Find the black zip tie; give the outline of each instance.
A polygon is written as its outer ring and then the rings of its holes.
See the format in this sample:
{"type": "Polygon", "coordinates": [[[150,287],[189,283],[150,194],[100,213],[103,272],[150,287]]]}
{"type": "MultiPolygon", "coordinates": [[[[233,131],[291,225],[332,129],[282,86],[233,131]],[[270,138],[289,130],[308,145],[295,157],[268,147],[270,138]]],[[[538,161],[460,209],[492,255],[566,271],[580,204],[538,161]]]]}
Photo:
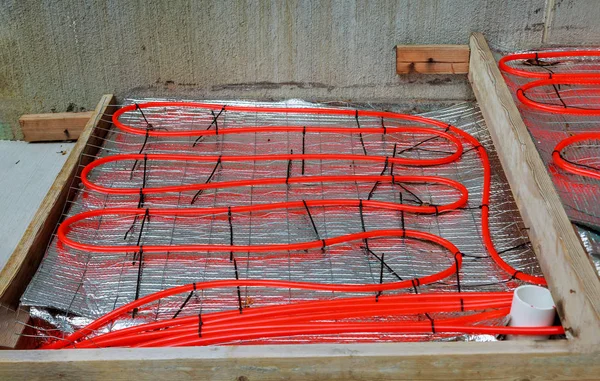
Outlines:
{"type": "MultiPolygon", "coordinates": [[[[369,194],[367,199],[370,200],[374,193],[374,192],[380,183],[380,181],[376,181],[369,194]]],[[[389,158],[387,155],[385,158],[384,166],[382,171],[379,176],[383,176],[388,166],[389,158]]]]}
{"type": "Polygon", "coordinates": [[[432,334],[435,334],[436,332],[434,323],[434,319],[430,317],[431,316],[427,313],[425,313],[425,316],[430,320],[431,326],[432,334]]]}
{"type": "MultiPolygon", "coordinates": [[[[382,284],[383,284],[383,277],[384,261],[384,257],[385,253],[382,253],[381,258],[380,276],[379,283],[382,284]]],[[[381,289],[376,295],[376,302],[378,302],[378,299],[379,297],[382,293],[381,289]]]]}
{"type": "Polygon", "coordinates": [[[321,248],[322,252],[325,252],[326,243],[325,239],[321,239],[322,246],[321,248]]]}
{"type": "MultiPolygon", "coordinates": [[[[147,170],[147,154],[144,154],[143,169],[142,187],[139,190],[139,196],[138,203],[137,207],[138,209],[143,207],[145,200],[144,193],[143,195],[143,190],[146,186],[147,170]]],[[[134,221],[134,225],[137,220],[137,215],[134,221]]]]}
{"type": "Polygon", "coordinates": [[[198,335],[201,339],[202,335],[202,327],[203,325],[202,316],[200,312],[198,315],[199,322],[198,325],[198,335]]]}
{"type": "MultiPolygon", "coordinates": [[[[242,314],[243,310],[240,287],[238,284],[237,289],[237,291],[239,307],[240,314],[242,314]]],[[[233,262],[235,271],[235,276],[236,280],[239,280],[239,276],[237,262],[235,258],[233,258],[233,262]]]]}
{"type": "Polygon", "coordinates": [[[361,198],[359,201],[359,209],[361,224],[363,232],[366,232],[365,224],[364,220],[363,211],[363,201],[361,198]]]}
{"type": "MultiPolygon", "coordinates": [[[[142,222],[142,224],[138,238],[137,244],[139,247],[141,235],[143,230],[145,220],[150,218],[149,217],[149,210],[146,208],[142,222]]],[[[126,232],[124,236],[124,240],[126,240],[129,233],[131,233],[138,219],[138,215],[136,215],[132,224],[128,230],[126,232]]],[[[140,194],[143,198],[143,195],[141,189],[140,190],[140,194]]],[[[138,209],[140,209],[140,203],[138,203],[138,209]]],[[[143,203],[143,199],[141,202],[143,203]]],[[[134,259],[135,261],[135,256],[134,259]]]]}
{"type": "MultiPolygon", "coordinates": [[[[211,126],[214,122],[215,126],[215,135],[219,136],[218,135],[218,123],[215,115],[214,110],[211,110],[211,113],[213,117],[213,122],[211,122],[211,126]]],[[[210,126],[209,127],[210,129],[210,126]]]]}
{"type": "Polygon", "coordinates": [[[222,113],[224,110],[225,112],[225,104],[221,109],[215,117],[215,115],[214,110],[211,110],[211,114],[213,115],[213,120],[207,129],[211,129],[210,128],[214,123],[215,127],[215,132],[217,136],[218,134],[218,120],[217,120],[222,113]]]}
{"type": "MultiPolygon", "coordinates": [[[[139,188],[139,198],[137,207],[138,209],[143,207],[145,200],[145,196],[143,192],[143,189],[145,188],[139,188]]],[[[137,219],[137,216],[136,217],[137,219]]]]}
{"type": "Polygon", "coordinates": [[[303,203],[306,210],[314,231],[317,237],[317,239],[322,241],[324,240],[321,240],[320,236],[313,218],[311,213],[305,200],[302,200],[303,203]]]}
{"type": "Polygon", "coordinates": [[[401,154],[405,152],[411,151],[411,150],[415,149],[421,145],[425,143],[439,138],[439,136],[433,136],[435,137],[428,138],[412,146],[402,150],[399,152],[397,153],[401,154]]]}
{"type": "MultiPolygon", "coordinates": [[[[302,155],[306,154],[305,153],[305,142],[306,130],[306,126],[303,127],[302,138],[302,155]]],[[[301,174],[304,175],[305,173],[305,161],[304,156],[302,159],[301,174]]]]}
{"type": "MultiPolygon", "coordinates": [[[[288,184],[290,176],[292,163],[292,159],[289,159],[288,161],[287,170],[286,179],[285,183],[288,184]]],[[[290,150],[290,152],[293,156],[293,150],[290,150]]]]}
{"type": "Polygon", "coordinates": [[[146,187],[147,169],[147,154],[144,154],[143,171],[142,188],[144,188],[146,187]]]}
{"type": "Polygon", "coordinates": [[[423,201],[414,193],[400,183],[396,183],[393,174],[392,176],[393,182],[394,184],[399,186],[405,191],[415,198],[416,199],[411,201],[416,201],[419,205],[423,205],[423,201]]]}
{"type": "MultiPolygon", "coordinates": [[[[146,208],[141,224],[141,225],[136,245],[140,247],[141,239],[142,235],[146,219],[147,220],[149,221],[149,210],[150,209],[146,208]]],[[[132,225],[126,234],[127,235],[133,228],[133,223],[132,225]]],[[[133,264],[135,264],[136,257],[135,253],[133,259],[133,264]]],[[[136,221],[134,219],[134,225],[136,221]]]]}
{"type": "Polygon", "coordinates": [[[521,271],[517,270],[513,273],[513,274],[509,280],[509,281],[513,280],[517,280],[518,279],[517,277],[519,273],[523,273],[521,271]]]}
{"type": "MultiPolygon", "coordinates": [[[[364,220],[363,209],[363,201],[361,198],[359,201],[359,211],[362,229],[364,233],[365,232],[366,234],[366,229],[364,220]]],[[[369,239],[365,238],[363,240],[365,244],[366,249],[369,250],[368,240],[369,239]]]]}
{"type": "Polygon", "coordinates": [[[584,168],[585,168],[596,171],[600,171],[600,168],[595,167],[580,163],[575,162],[564,157],[560,151],[556,150],[555,149],[552,153],[552,154],[557,153],[561,159],[565,161],[570,164],[584,168]]]}
{"type": "MultiPolygon", "coordinates": [[[[139,154],[141,154],[143,151],[145,147],[149,137],[149,133],[150,129],[148,128],[146,129],[145,138],[143,144],[141,148],[138,153],[139,154]]],[[[132,179],[133,175],[133,173],[137,165],[138,161],[138,159],[137,158],[134,162],[134,163],[130,172],[130,180],[132,179]]]]}
{"type": "MultiPolygon", "coordinates": [[[[394,144],[392,159],[396,157],[397,143],[394,144]]],[[[394,165],[395,164],[393,161],[391,164],[390,171],[390,173],[393,177],[394,165]]]]}
{"type": "Polygon", "coordinates": [[[182,311],[190,300],[196,290],[196,284],[194,281],[193,286],[193,290],[191,291],[190,292],[185,300],[173,317],[172,319],[175,319],[182,311]]]}
{"type": "Polygon", "coordinates": [[[458,252],[454,254],[456,272],[457,282],[457,289],[459,293],[461,292],[460,275],[459,270],[460,272],[460,270],[457,257],[459,255],[464,255],[460,252],[458,252]]]}
{"type": "Polygon", "coordinates": [[[466,311],[464,309],[464,301],[462,297],[461,296],[460,301],[461,312],[462,312],[466,311]]]}
{"type": "MultiPolygon", "coordinates": [[[[364,154],[366,157],[367,153],[366,148],[364,143],[363,136],[361,132],[359,132],[360,141],[363,149],[364,154]]],[[[358,110],[355,110],[355,119],[359,130],[361,128],[360,125],[358,115],[359,114],[358,110]]]]}
{"type": "Polygon", "coordinates": [[[136,110],[139,110],[143,118],[147,125],[147,130],[153,128],[152,124],[148,121],[142,109],[137,102],[136,104],[135,102],[136,110]]]}
{"type": "MultiPolygon", "coordinates": [[[[211,113],[213,117],[213,120],[205,130],[207,131],[211,128],[214,123],[215,127],[215,133],[218,137],[218,124],[217,120],[218,118],[225,109],[226,106],[222,106],[222,108],[216,116],[213,110],[211,110],[211,113]]],[[[204,137],[204,135],[200,135],[194,142],[192,146],[193,147],[195,147],[198,142],[204,137]]]]}
{"type": "Polygon", "coordinates": [[[139,232],[137,241],[136,246],[140,246],[144,226],[147,219],[149,222],[150,217],[148,208],[146,208],[145,211],[141,224],[140,230],[139,232]]]}
{"type": "MultiPolygon", "coordinates": [[[[140,292],[141,280],[142,273],[143,267],[142,265],[143,261],[143,246],[140,246],[139,252],[138,267],[138,272],[136,284],[136,288],[134,301],[138,300],[140,292]]],[[[138,311],[137,307],[133,309],[132,314],[132,318],[136,318],[135,317],[138,311]]]]}
{"type": "Polygon", "coordinates": [[[463,155],[469,152],[474,150],[478,150],[480,147],[484,147],[480,144],[477,144],[477,145],[469,149],[463,151],[461,155],[463,155]]]}
{"type": "Polygon", "coordinates": [[[438,205],[433,204],[429,206],[433,206],[435,209],[435,215],[438,216],[439,216],[440,212],[439,214],[439,210],[438,205]]]}
{"type": "Polygon", "coordinates": [[[514,250],[524,247],[530,244],[531,242],[528,241],[528,242],[523,243],[507,249],[504,249],[496,253],[501,254],[514,250]]]}
{"type": "Polygon", "coordinates": [[[383,135],[387,135],[387,129],[384,123],[384,119],[385,118],[381,117],[381,125],[383,129],[383,135]]]}
{"type": "Polygon", "coordinates": [[[420,282],[418,278],[413,278],[415,279],[411,279],[411,281],[413,288],[415,292],[415,294],[419,294],[417,287],[420,285],[420,282]]]}
{"type": "MultiPolygon", "coordinates": [[[[231,208],[229,205],[228,210],[228,220],[230,231],[230,246],[233,246],[234,242],[233,236],[233,232],[232,217],[231,208]]],[[[230,251],[230,261],[234,260],[235,261],[233,257],[233,251],[230,251]]]]}
{"type": "Polygon", "coordinates": [[[559,90],[556,85],[557,84],[552,84],[553,88],[554,88],[555,92],[558,97],[564,108],[568,108],[568,107],[561,96],[559,90]]]}
{"type": "Polygon", "coordinates": [[[374,185],[368,195],[367,200],[371,200],[372,196],[373,196],[374,192],[380,183],[379,181],[376,181],[374,185]]]}
{"type": "Polygon", "coordinates": [[[389,272],[401,281],[404,281],[402,277],[398,274],[396,272],[393,268],[383,261],[383,259],[381,258],[370,249],[368,248],[366,248],[367,252],[376,258],[389,272]]]}
{"type": "MultiPolygon", "coordinates": [[[[401,227],[403,232],[403,236],[401,237],[405,238],[406,237],[405,220],[404,210],[401,210],[401,227]]],[[[400,202],[400,204],[403,204],[403,196],[402,192],[399,192],[400,202]]]]}
{"type": "MultiPolygon", "coordinates": [[[[221,158],[222,156],[220,155],[215,166],[205,182],[205,184],[208,184],[210,182],[216,171],[216,170],[221,163],[221,158]]],[[[200,189],[193,197],[190,204],[194,204],[194,203],[201,194],[203,193],[204,189],[200,189]]]]}

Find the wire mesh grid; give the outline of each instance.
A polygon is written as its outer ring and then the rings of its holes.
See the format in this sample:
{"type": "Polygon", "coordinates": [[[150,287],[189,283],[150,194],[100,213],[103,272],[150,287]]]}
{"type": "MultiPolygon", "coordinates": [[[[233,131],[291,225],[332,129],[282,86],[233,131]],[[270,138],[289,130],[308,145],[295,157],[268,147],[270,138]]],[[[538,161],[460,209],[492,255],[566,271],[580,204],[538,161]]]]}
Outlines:
{"type": "MultiPolygon", "coordinates": [[[[22,304],[32,306],[33,315],[68,332],[138,297],[183,284],[221,279],[274,279],[335,284],[377,284],[432,275],[456,264],[451,252],[435,244],[403,237],[382,237],[365,241],[352,241],[320,249],[235,253],[237,270],[232,265],[229,252],[176,252],[147,253],[139,266],[133,252],[107,253],[78,250],[65,246],[54,236],[38,271],[23,296],[22,304]],[[386,269],[382,268],[384,254],[386,269]]],[[[131,215],[90,218],[75,225],[69,234],[77,241],[105,245],[134,245],[138,240],[145,245],[214,244],[256,245],[313,241],[359,232],[364,230],[397,229],[401,226],[438,235],[454,243],[465,256],[459,277],[463,291],[509,291],[520,285],[493,262],[484,248],[480,228],[483,172],[478,152],[464,142],[465,152],[457,162],[431,167],[393,166],[394,175],[438,176],[457,180],[469,190],[468,206],[440,215],[419,215],[379,209],[338,206],[284,209],[261,212],[233,213],[230,220],[226,212],[202,216],[152,216],[142,230],[140,219],[131,215]]],[[[216,188],[197,191],[146,194],[143,206],[149,208],[213,208],[307,200],[368,199],[416,205],[439,205],[455,201],[460,194],[448,186],[429,183],[394,184],[370,181],[288,184],[223,187],[224,182],[273,178],[299,178],[305,176],[380,175],[385,168],[382,162],[318,160],[277,160],[230,162],[115,161],[93,169],[89,178],[93,183],[112,188],[147,188],[200,183],[214,184],[216,188]]],[[[137,135],[110,128],[94,159],[116,154],[139,153],[171,153],[210,156],[274,155],[294,153],[321,154],[334,153],[391,156],[394,150],[402,157],[425,159],[447,156],[452,147],[448,143],[424,134],[361,134],[283,132],[159,138],[137,135]]],[[[475,136],[489,153],[492,170],[490,227],[495,245],[505,261],[521,271],[537,275],[541,273],[479,109],[471,102],[424,115],[451,123],[475,136]]],[[[165,298],[140,312],[136,318],[124,318],[113,324],[111,329],[180,316],[235,309],[355,296],[351,293],[243,287],[238,298],[237,289],[198,290],[180,312],[186,294],[165,298]]],[[[366,117],[357,118],[331,115],[225,112],[216,120],[221,131],[258,126],[330,126],[356,128],[407,126],[405,122],[366,117]]],[[[124,114],[120,121],[144,131],[149,121],[156,131],[214,128],[215,115],[204,109],[165,108],[124,114]]],[[[78,177],[71,186],[79,193],[65,208],[65,218],[84,211],[120,207],[135,208],[140,203],[139,195],[107,195],[83,187],[78,177]]],[[[429,334],[355,334],[323,335],[318,342],[350,342],[466,339],[473,340],[494,339],[486,335],[429,334]]],[[[383,294],[442,291],[457,292],[456,275],[438,282],[383,294]]],[[[316,340],[311,335],[250,341],[254,343],[307,343],[316,340]]],[[[300,101],[276,103],[238,102],[234,104],[258,106],[312,107],[316,105],[300,101]]],[[[375,318],[383,323],[392,319],[428,319],[422,315],[375,318]]],[[[125,104],[149,101],[128,99],[125,104]]]]}

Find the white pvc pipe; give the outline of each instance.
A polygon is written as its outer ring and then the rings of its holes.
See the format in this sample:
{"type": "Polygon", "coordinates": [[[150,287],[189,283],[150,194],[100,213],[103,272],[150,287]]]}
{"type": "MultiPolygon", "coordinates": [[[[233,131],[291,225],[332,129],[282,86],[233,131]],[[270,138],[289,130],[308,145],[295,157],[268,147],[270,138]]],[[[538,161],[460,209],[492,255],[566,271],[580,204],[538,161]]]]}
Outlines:
{"type": "MultiPolygon", "coordinates": [[[[555,316],[555,306],[551,294],[548,289],[533,285],[524,285],[515,289],[510,312],[510,326],[519,327],[539,327],[550,326],[553,324],[555,316]]],[[[546,340],[549,336],[523,335],[509,335],[506,339],[513,340],[546,340]]]]}

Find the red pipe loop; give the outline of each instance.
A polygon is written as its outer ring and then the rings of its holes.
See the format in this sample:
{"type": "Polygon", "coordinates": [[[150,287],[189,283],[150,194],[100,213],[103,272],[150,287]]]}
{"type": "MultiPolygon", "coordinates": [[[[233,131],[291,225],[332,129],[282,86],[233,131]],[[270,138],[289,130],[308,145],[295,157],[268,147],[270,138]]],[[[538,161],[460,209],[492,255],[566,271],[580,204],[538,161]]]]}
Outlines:
{"type": "Polygon", "coordinates": [[[558,78],[573,77],[577,78],[590,77],[600,77],[600,73],[590,73],[586,72],[566,73],[538,72],[533,72],[528,70],[518,69],[507,64],[513,61],[528,61],[551,58],[562,58],[575,57],[579,58],[594,57],[600,58],[600,50],[580,50],[574,51],[570,51],[552,51],[532,53],[521,53],[506,55],[499,60],[499,66],[502,71],[517,76],[528,78],[538,78],[542,79],[549,78],[558,78]]]}
{"type": "Polygon", "coordinates": [[[583,141],[594,140],[600,141],[600,132],[591,132],[589,133],[583,133],[572,136],[561,141],[555,148],[552,154],[553,162],[560,168],[568,172],[595,179],[600,180],[600,171],[591,168],[587,168],[572,162],[566,160],[561,154],[562,150],[569,146],[583,141]]]}
{"type": "Polygon", "coordinates": [[[563,105],[554,105],[546,104],[527,98],[526,91],[530,89],[544,86],[569,85],[600,85],[600,79],[584,78],[576,78],[562,77],[560,78],[556,78],[533,81],[525,84],[518,89],[516,94],[519,101],[528,106],[535,109],[556,114],[578,115],[585,116],[595,116],[600,115],[600,108],[594,109],[575,107],[570,107],[563,105]]]}

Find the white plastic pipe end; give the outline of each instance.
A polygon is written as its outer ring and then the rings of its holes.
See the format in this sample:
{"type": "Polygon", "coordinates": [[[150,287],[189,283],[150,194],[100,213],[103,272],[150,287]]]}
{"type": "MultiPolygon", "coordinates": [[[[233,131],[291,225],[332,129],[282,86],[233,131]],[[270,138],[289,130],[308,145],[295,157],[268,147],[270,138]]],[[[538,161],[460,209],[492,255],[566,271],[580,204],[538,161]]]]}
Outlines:
{"type": "MultiPolygon", "coordinates": [[[[540,327],[551,326],[554,321],[556,310],[550,291],[543,287],[532,285],[526,285],[515,288],[510,313],[510,321],[509,326],[518,327],[540,327]]],[[[547,340],[549,336],[527,335],[508,335],[506,339],[513,340],[547,340]]]]}

